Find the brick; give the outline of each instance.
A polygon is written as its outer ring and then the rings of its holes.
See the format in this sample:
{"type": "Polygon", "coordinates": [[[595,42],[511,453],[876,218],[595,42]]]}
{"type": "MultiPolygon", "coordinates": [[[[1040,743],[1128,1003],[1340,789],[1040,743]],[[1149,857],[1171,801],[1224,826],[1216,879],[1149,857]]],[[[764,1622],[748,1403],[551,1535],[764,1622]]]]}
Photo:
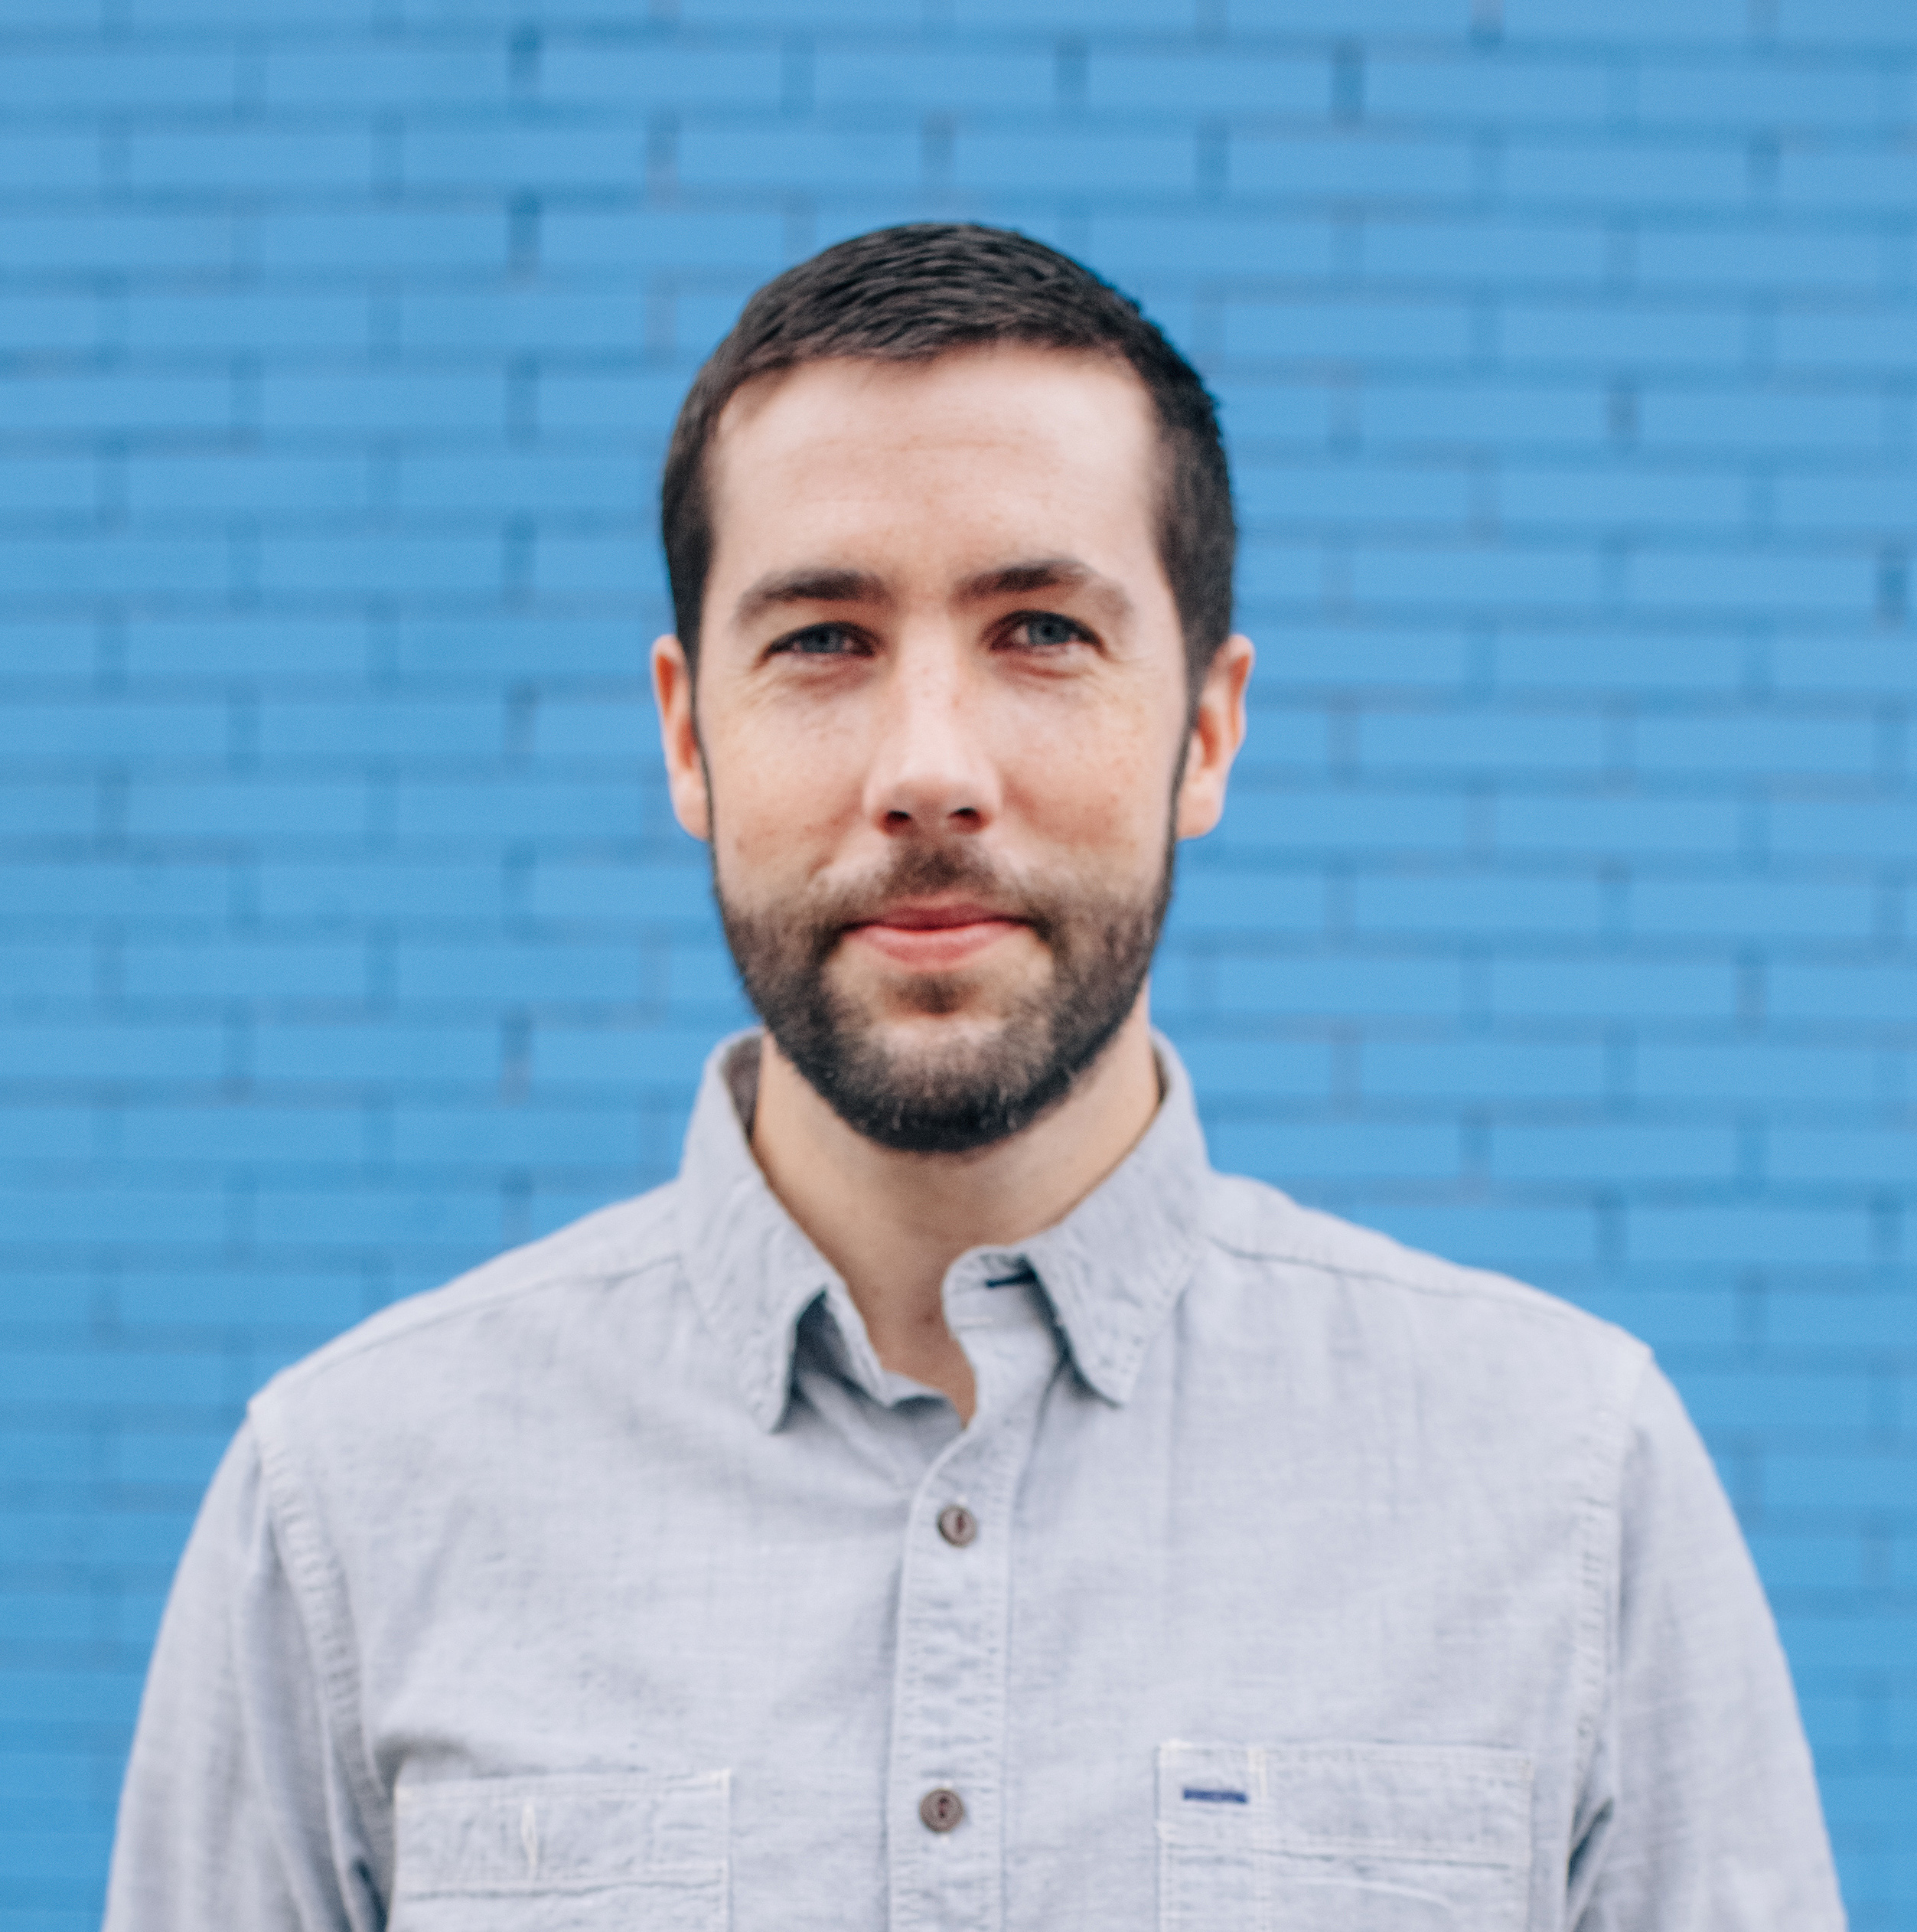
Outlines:
{"type": "Polygon", "coordinates": [[[480,1088],[497,1086],[502,1068],[502,1026],[497,1015],[484,1015],[477,1019],[434,1023],[402,1018],[350,1019],[337,1016],[262,1020],[253,1031],[251,1056],[254,1075],[261,1082],[390,1089],[451,1082],[480,1088]]]}
{"type": "Polygon", "coordinates": [[[0,1068],[9,1082],[99,1082],[118,1087],[135,1082],[211,1082],[220,1078],[224,1069],[224,1034],[218,1026],[210,1023],[92,1019],[55,1023],[44,1018],[21,1024],[0,1021],[0,1068]]]}
{"type": "Polygon", "coordinates": [[[1737,1171],[1736,1131],[1729,1125],[1683,1125],[1651,1120],[1612,1121],[1530,1121],[1495,1124],[1490,1134],[1490,1172],[1495,1179],[1506,1182],[1573,1183],[1591,1187],[1654,1183],[1678,1185],[1728,1182],[1737,1171]]]}
{"type": "Polygon", "coordinates": [[[1903,540],[1908,536],[1917,498],[1917,471],[1902,462],[1886,462],[1850,471],[1821,471],[1780,476],[1776,481],[1774,514],[1780,531],[1808,530],[1903,540]]]}
{"type": "Polygon", "coordinates": [[[283,202],[269,207],[258,219],[259,260],[265,272],[275,276],[341,273],[357,275],[459,272],[486,273],[504,269],[507,258],[508,227],[503,209],[466,205],[448,208],[426,204],[343,207],[283,202]]]}
{"type": "Polygon", "coordinates": [[[105,919],[123,925],[165,921],[220,919],[226,915],[230,894],[229,876],[224,866],[86,857],[47,863],[25,863],[6,869],[7,915],[14,919],[42,919],[71,928],[85,919],[105,919]]]}
{"type": "Polygon", "coordinates": [[[1625,1014],[1646,1020],[1730,1020],[1735,1014],[1734,971],[1730,961],[1595,955],[1557,958],[1499,957],[1491,964],[1492,1010],[1501,1018],[1578,1018],[1604,1020],[1625,1014]]]}
{"type": "Polygon", "coordinates": [[[1227,168],[1233,194],[1280,197],[1287,200],[1323,197],[1359,206],[1372,197],[1394,203],[1462,198],[1472,191],[1472,165],[1469,145],[1465,140],[1413,137],[1367,129],[1347,134],[1313,132],[1279,135],[1234,132],[1227,168]]]}
{"type": "Polygon", "coordinates": [[[1740,877],[1651,876],[1631,882],[1628,918],[1632,932],[1648,937],[1706,935],[1742,941],[1782,938],[1867,940],[1873,937],[1878,918],[1876,890],[1867,880],[1817,880],[1756,874],[1740,877]]]}
{"type": "Polygon", "coordinates": [[[1886,1124],[1873,1127],[1843,1128],[1779,1124],[1769,1129],[1766,1147],[1766,1175],[1781,1183],[1831,1183],[1851,1187],[1883,1185],[1902,1192],[1917,1206],[1917,1128],[1886,1124]]]}
{"type": "Polygon", "coordinates": [[[399,618],[395,629],[395,656],[402,677],[492,687],[494,681],[630,677],[644,674],[651,637],[670,619],[663,609],[654,618],[574,615],[562,626],[540,616],[481,612],[455,618],[422,613],[399,618]]]}
{"type": "Polygon", "coordinates": [[[1364,273],[1373,277],[1405,278],[1481,292],[1488,280],[1510,280],[1527,287],[1553,281],[1595,282],[1604,273],[1606,230],[1599,215],[1559,210],[1544,216],[1503,209],[1485,212],[1447,207],[1414,213],[1391,204],[1368,214],[1358,243],[1364,273]]]}
{"type": "Polygon", "coordinates": [[[129,790],[129,824],[135,837],[216,841],[236,850],[252,850],[261,839],[282,837],[296,840],[358,839],[366,830],[367,808],[364,786],[356,780],[303,782],[241,773],[215,778],[171,780],[144,777],[129,790]]]}
{"type": "Polygon", "coordinates": [[[298,764],[402,759],[415,762],[488,760],[500,755],[504,736],[504,708],[497,699],[400,697],[383,693],[343,701],[323,698],[264,702],[259,710],[257,747],[259,757],[277,771],[298,764]]]}
{"type": "Polygon", "coordinates": [[[775,212],[759,209],[634,209],[559,206],[541,214],[540,258],[543,266],[556,271],[604,275],[608,265],[665,260],[680,274],[694,276],[722,271],[740,276],[742,298],[751,287],[787,265],[782,221],[775,212]]]}
{"type": "MultiPolygon", "coordinates": [[[[367,300],[364,292],[353,289],[262,288],[236,279],[213,288],[140,287],[129,292],[126,301],[126,340],[132,353],[140,357],[185,355],[199,362],[218,356],[256,355],[262,344],[272,344],[279,356],[296,352],[352,355],[365,352],[369,336],[367,300]]],[[[148,374],[135,379],[143,384],[152,381],[148,374]]]]}
{"type": "Polygon", "coordinates": [[[92,194],[101,187],[101,151],[99,135],[84,129],[36,129],[0,131],[0,177],[10,181],[31,180],[39,193],[92,194]]]}
{"type": "Polygon", "coordinates": [[[556,357],[582,354],[624,356],[635,354],[647,341],[649,305],[661,299],[661,292],[633,279],[598,286],[555,287],[549,284],[445,288],[427,285],[399,291],[398,336],[408,354],[423,357],[444,354],[533,355],[541,361],[543,374],[556,357]]]}
{"type": "Polygon", "coordinates": [[[1629,580],[1632,602],[1663,612],[1746,612],[1769,615],[1814,612],[1857,619],[1868,617],[1876,596],[1875,560],[1820,550],[1720,547],[1680,549],[1674,547],[1635,553],[1629,561],[1629,580]]]}
{"type": "Polygon", "coordinates": [[[8,537],[7,576],[0,586],[0,609],[16,600],[93,602],[103,597],[132,596],[223,596],[228,585],[229,560],[225,537],[185,534],[161,538],[117,532],[18,535],[8,537]]]}
{"type": "Polygon", "coordinates": [[[1199,945],[1214,939],[1275,934],[1315,936],[1322,933],[1325,925],[1325,889],[1322,879],[1310,873],[1277,874],[1188,863],[1180,867],[1174,900],[1176,912],[1169,933],[1174,944],[1199,945]]]}
{"type": "Polygon", "coordinates": [[[1907,11],[1896,0],[1818,0],[1818,4],[1807,4],[1805,0],[1781,0],[1778,22],[1780,36],[1791,41],[1840,46],[1854,45],[1911,51],[1917,42],[1907,11]]]}
{"type": "Polygon", "coordinates": [[[1499,849],[1514,853],[1579,854],[1621,860],[1628,853],[1733,855],[1739,844],[1738,810],[1730,798],[1689,795],[1648,795],[1632,789],[1498,799],[1496,840],[1499,849]]]}
{"type": "Polygon", "coordinates": [[[1648,386],[1639,403],[1642,443],[1648,449],[1717,449],[1743,453],[1803,452],[1873,453],[1882,449],[1884,419],[1878,397],[1859,388],[1785,387],[1739,384],[1694,389],[1648,386]]]}
{"type": "Polygon", "coordinates": [[[78,1000],[91,990],[95,963],[91,950],[83,944],[71,942],[0,939],[0,998],[35,1004],[51,1000],[78,1000]]]}
{"type": "MultiPolygon", "coordinates": [[[[1625,455],[1552,465],[1536,462],[1500,465],[1495,488],[1501,521],[1512,531],[1547,526],[1596,527],[1609,531],[1709,530],[1727,534],[1743,527],[1748,515],[1748,484],[1740,468],[1730,464],[1688,465],[1643,462],[1625,455]]],[[[1557,655],[1563,656],[1562,643],[1553,642],[1557,655]]]]}
{"type": "Polygon", "coordinates": [[[556,938],[537,945],[513,940],[497,941],[484,946],[419,938],[411,940],[400,951],[397,977],[400,997],[445,1003],[506,1000],[543,1006],[634,1004],[646,1000],[656,983],[656,973],[641,949],[628,943],[602,944],[556,938]]]}
{"type": "Polygon", "coordinates": [[[0,469],[0,519],[15,515],[38,521],[93,517],[99,498],[99,475],[96,462],[83,455],[44,459],[14,455],[0,469]]]}
{"type": "Polygon", "coordinates": [[[1358,416],[1364,442],[1374,446],[1442,445],[1459,449],[1522,448],[1543,445],[1596,451],[1603,441],[1603,393],[1596,382],[1570,379],[1550,383],[1473,377],[1441,382],[1369,375],[1358,393],[1358,416]]]}
{"type": "Polygon", "coordinates": [[[0,354],[85,354],[93,348],[99,338],[104,318],[98,296],[76,290],[0,290],[0,354]]]}
{"type": "Polygon", "coordinates": [[[581,1089],[690,1092],[718,1037],[704,1027],[674,1024],[663,1018],[641,1020],[624,1017],[590,1021],[562,1017],[542,1018],[531,1030],[530,1062],[534,1090],[560,1092],[581,1089]]]}
{"type": "Polygon", "coordinates": [[[463,863],[444,859],[410,860],[388,858],[373,864],[362,860],[267,862],[259,869],[257,893],[261,917],[270,925],[305,924],[347,927],[373,922],[458,919],[464,922],[489,922],[501,913],[501,867],[491,861],[463,863]]]}
{"type": "Polygon", "coordinates": [[[1718,714],[1646,716],[1636,721],[1633,732],[1634,762],[1641,772],[1762,774],[1773,777],[1801,772],[1866,778],[1875,765],[1874,722],[1865,715],[1806,716],[1799,710],[1718,714]]]}
{"type": "Polygon", "coordinates": [[[1741,306],[1730,301],[1650,302],[1639,296],[1596,300],[1518,301],[1500,305],[1497,324],[1499,348],[1507,364],[1597,364],[1608,371],[1622,368],[1720,369],[1741,361],[1748,322],[1741,306]]]}
{"type": "Polygon", "coordinates": [[[1464,1105],[1477,1101],[1595,1100],[1601,1095],[1605,1083],[1604,1055],[1598,1041],[1458,1034],[1439,1037],[1394,1038],[1367,1033],[1360,1045],[1358,1084],[1367,1100],[1443,1099],[1464,1105]]]}
{"type": "Polygon", "coordinates": [[[243,184],[246,194],[352,192],[370,187],[372,153],[367,135],[364,128],[279,124],[135,129],[129,139],[129,171],[134,189],[141,193],[211,192],[229,194],[243,184]]]}
{"type": "MultiPolygon", "coordinates": [[[[74,111],[91,114],[157,109],[172,113],[229,109],[234,98],[235,69],[232,50],[220,45],[147,43],[9,46],[0,80],[0,106],[10,114],[38,116],[74,111]]],[[[74,9],[57,1],[68,34],[77,23],[74,9]]],[[[24,24],[10,7],[9,28],[24,24]]]]}
{"type": "Polygon", "coordinates": [[[1785,796],[1769,807],[1769,834],[1772,850],[1778,855],[1815,859],[1862,860],[1907,859],[1917,846],[1917,798],[1909,790],[1884,789],[1876,798],[1847,799],[1785,796]]]}
{"type": "Polygon", "coordinates": [[[1668,212],[1739,209],[1749,197],[1749,166],[1747,144],[1735,139],[1624,137],[1609,133],[1588,139],[1574,135],[1520,136],[1505,142],[1501,158],[1502,178],[1508,193],[1531,204],[1548,203],[1668,212]]]}
{"type": "Polygon", "coordinates": [[[1782,217],[1768,210],[1739,218],[1721,214],[1707,221],[1681,220],[1644,227],[1632,237],[1636,277],[1646,286],[1736,289],[1772,295],[1795,290],[1879,290],[1883,275],[1883,253],[1877,237],[1863,229],[1837,230],[1801,216],[1782,217]]]}
{"type": "Polygon", "coordinates": [[[645,184],[646,149],[642,130],[630,125],[583,125],[517,119],[414,122],[406,132],[403,165],[409,188],[432,192],[485,189],[501,192],[637,194],[645,184]]]}
{"type": "Polygon", "coordinates": [[[499,594],[503,579],[500,538],[494,532],[444,533],[368,529],[334,534],[269,531],[260,545],[259,582],[269,596],[315,596],[333,600],[366,596],[410,597],[461,596],[489,600],[499,594]]]}
{"type": "Polygon", "coordinates": [[[367,625],[363,615],[318,618],[281,611],[269,617],[249,613],[201,613],[178,616],[157,614],[129,622],[125,635],[125,655],[130,681],[139,686],[229,689],[231,681],[271,678],[297,685],[308,683],[333,684],[360,679],[367,667],[369,648],[367,625]]]}
{"type": "Polygon", "coordinates": [[[174,1000],[201,1008],[215,1002],[246,998],[267,1002],[320,1000],[358,1001],[366,993],[367,971],[364,946],[348,942],[240,940],[223,937],[195,942],[136,939],[127,944],[123,970],[128,996],[137,1000],[174,1000]]]}
{"type": "Polygon", "coordinates": [[[678,145],[679,179],[689,188],[775,188],[798,175],[822,191],[862,189],[875,181],[912,181],[918,175],[921,141],[917,129],[871,129],[855,117],[843,123],[807,124],[698,122],[683,130],[678,145]]]}
{"type": "Polygon", "coordinates": [[[1861,1208],[1818,1204],[1795,1205],[1749,1199],[1733,1205],[1706,1203],[1677,1206],[1652,1202],[1632,1203],[1626,1216],[1625,1250],[1633,1264],[1706,1261],[1720,1265],[1844,1267],[1859,1265],[1867,1258],[1870,1247],[1869,1219],[1861,1208]]]}
{"type": "Polygon", "coordinates": [[[669,434],[692,371],[682,370],[634,367],[615,370],[556,370],[540,383],[539,410],[542,432],[555,436],[585,435],[602,442],[616,439],[631,444],[643,438],[648,450],[669,434]]]}
{"type": "Polygon", "coordinates": [[[1786,308],[1778,318],[1775,357],[1779,367],[1895,372],[1907,376],[1917,369],[1917,302],[1907,300],[1881,302],[1868,307],[1786,308]]]}
{"type": "MultiPolygon", "coordinates": [[[[540,93],[542,103],[559,108],[592,105],[631,116],[654,109],[726,109],[770,116],[779,109],[784,93],[784,60],[777,42],[742,41],[704,44],[673,41],[657,33],[611,43],[598,36],[569,35],[562,28],[543,38],[540,57],[540,93]]],[[[815,81],[814,99],[826,104],[815,81]]]]}
{"type": "Polygon", "coordinates": [[[1638,113],[1645,121],[1738,126],[1765,134],[1784,128],[1871,127],[1882,117],[1882,93],[1878,75],[1865,63],[1753,54],[1736,59],[1714,59],[1705,67],[1694,61],[1654,59],[1641,63],[1635,82],[1638,113]]]}
{"type": "Polygon", "coordinates": [[[180,520],[285,516],[365,515],[370,510],[370,467],[366,456],[357,452],[311,456],[248,449],[181,455],[134,457],[126,465],[126,496],[130,516],[146,527],[177,527],[180,520]]]}
{"type": "MultiPolygon", "coordinates": [[[[501,36],[446,38],[423,34],[405,38],[315,38],[266,43],[263,94],[270,110],[279,113],[288,109],[360,114],[382,110],[413,113],[497,110],[509,105],[511,84],[508,51],[501,36]]],[[[545,93],[557,48],[548,44],[541,54],[542,93],[545,93]]]]}
{"type": "Polygon", "coordinates": [[[1782,152],[1779,167],[1779,192],[1785,206],[1798,208],[1840,207],[1851,211],[1871,210],[1889,214],[1907,210],[1917,191],[1917,152],[1905,140],[1880,139],[1788,145],[1782,152]]]}
{"type": "Polygon", "coordinates": [[[201,210],[132,208],[100,212],[85,207],[52,212],[0,210],[0,260],[31,264],[37,277],[89,273],[118,277],[132,273],[223,273],[231,266],[233,240],[232,222],[225,214],[201,210]]]}
{"type": "MultiPolygon", "coordinates": [[[[848,109],[875,110],[892,115],[972,110],[996,113],[1042,111],[1057,105],[1057,57],[1051,47],[1013,43],[973,47],[947,40],[918,45],[862,46],[850,40],[818,46],[811,61],[810,92],[817,109],[836,116],[848,109]]],[[[1113,105],[1093,92],[1090,96],[1100,107],[1113,105]]]]}
{"type": "Polygon", "coordinates": [[[1367,116],[1386,119],[1407,118],[1454,124],[1463,121],[1553,126],[1602,122],[1609,117],[1608,77],[1605,64],[1588,59],[1553,58],[1526,47],[1485,47],[1458,52],[1441,44],[1413,55],[1383,47],[1368,50],[1363,70],[1363,101],[1367,116]]]}
{"type": "Polygon", "coordinates": [[[1705,1041],[1646,1038],[1636,1042],[1632,1059],[1632,1090],[1642,1099],[1710,1105],[1738,1104],[1867,1105],[1876,1092],[1876,1062],[1866,1050],[1744,1039],[1705,1041]]]}
{"type": "Polygon", "coordinates": [[[1659,5],[1658,0],[1620,0],[1606,8],[1596,31],[1592,15],[1574,0],[1505,0],[1503,18],[1505,34],[1514,41],[1547,39],[1592,44],[1654,45],[1661,41],[1714,43],[1729,47],[1739,47],[1749,29],[1747,12],[1739,0],[1688,0],[1681,8],[1659,5]]]}
{"type": "Polygon", "coordinates": [[[460,841],[578,840],[597,842],[639,836],[646,830],[647,818],[663,815],[660,805],[649,805],[646,792],[637,782],[506,776],[491,780],[418,779],[401,784],[396,801],[396,824],[402,840],[442,837],[460,841]]]}
{"type": "Polygon", "coordinates": [[[1449,1125],[1378,1120],[1309,1119],[1289,1122],[1234,1119],[1228,1115],[1213,1125],[1210,1136],[1216,1161],[1227,1170],[1267,1178],[1280,1186],[1308,1179],[1448,1177],[1457,1172],[1458,1135],[1449,1125]]]}
{"type": "Polygon", "coordinates": [[[224,436],[232,426],[231,379],[223,371],[201,374],[126,375],[82,371],[33,374],[9,385],[8,428],[13,433],[42,436],[90,435],[109,429],[121,436],[198,435],[205,437],[224,436]]]}
{"type": "Polygon", "coordinates": [[[163,703],[116,701],[94,697],[15,701],[8,707],[13,752],[8,762],[56,767],[79,762],[145,761],[148,763],[192,762],[223,756],[228,729],[225,708],[219,704],[188,699],[163,703]]]}
{"type": "MultiPolygon", "coordinates": [[[[1109,191],[1143,194],[1188,194],[1194,184],[1197,150],[1189,133],[1090,127],[1027,131],[1016,126],[973,126],[961,123],[954,142],[953,175],[961,190],[1016,188],[1032,179],[1041,165],[1051,180],[1054,191],[1109,191]]],[[[886,170],[905,175],[903,163],[894,162],[886,170]]],[[[874,157],[872,172],[886,165],[874,157]]]]}
{"type": "Polygon", "coordinates": [[[1468,352],[1470,320],[1464,305],[1456,302],[1324,299],[1303,301],[1295,299],[1279,302],[1231,302],[1223,307],[1222,353],[1237,362],[1250,359],[1366,361],[1460,359],[1468,352]]]}
{"type": "Polygon", "coordinates": [[[1368,937],[1415,934],[1422,936],[1445,935],[1465,940],[1481,935],[1504,937],[1518,935],[1596,938],[1602,920],[1599,882],[1589,877],[1539,876],[1534,873],[1470,873],[1448,871],[1407,876],[1363,874],[1351,881],[1350,919],[1355,929],[1368,937]]]}
{"type": "Polygon", "coordinates": [[[163,1163],[168,1168],[239,1164],[249,1172],[311,1163],[357,1163],[364,1155],[366,1137],[364,1118],[357,1109],[302,1105],[277,1106],[255,1101],[217,1100],[189,1107],[146,1102],[126,1108],[119,1128],[122,1154],[130,1161],[163,1163]]]}
{"type": "Polygon", "coordinates": [[[1821,962],[1785,959],[1772,964],[1767,981],[1767,1008],[1771,1018],[1778,1020],[1807,1020],[1840,1023],[1907,1026],[1917,1021],[1917,971],[1907,960],[1894,964],[1821,962]]]}

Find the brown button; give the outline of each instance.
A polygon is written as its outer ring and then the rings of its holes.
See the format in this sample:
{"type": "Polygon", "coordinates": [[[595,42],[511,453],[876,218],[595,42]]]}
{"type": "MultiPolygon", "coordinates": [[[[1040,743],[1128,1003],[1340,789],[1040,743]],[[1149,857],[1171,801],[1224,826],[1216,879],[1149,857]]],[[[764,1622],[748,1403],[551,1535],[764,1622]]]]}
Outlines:
{"type": "Polygon", "coordinates": [[[941,1536],[953,1547],[963,1548],[976,1540],[979,1526],[976,1516],[962,1504],[950,1504],[940,1512],[936,1522],[941,1536]]]}
{"type": "Polygon", "coordinates": [[[956,1791],[941,1787],[928,1792],[921,1800],[918,1810],[923,1823],[931,1831],[941,1834],[950,1832],[963,1821],[965,1813],[963,1803],[956,1791]]]}

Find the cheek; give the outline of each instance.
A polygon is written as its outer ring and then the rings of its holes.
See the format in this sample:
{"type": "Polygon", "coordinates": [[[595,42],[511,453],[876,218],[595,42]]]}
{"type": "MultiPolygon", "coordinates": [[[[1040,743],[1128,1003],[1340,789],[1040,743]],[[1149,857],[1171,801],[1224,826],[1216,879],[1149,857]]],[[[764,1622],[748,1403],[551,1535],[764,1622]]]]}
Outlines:
{"type": "Polygon", "coordinates": [[[813,733],[787,730],[736,729],[708,738],[707,752],[717,846],[722,870],[732,884],[748,886],[754,877],[804,876],[825,862],[848,821],[856,818],[859,791],[856,762],[813,733]]]}
{"type": "Polygon", "coordinates": [[[1029,756],[1016,795],[1018,813],[1048,841],[1110,857],[1136,850],[1141,866],[1157,864],[1163,843],[1169,806],[1172,758],[1160,721],[1110,713],[1044,736],[1029,756]]]}

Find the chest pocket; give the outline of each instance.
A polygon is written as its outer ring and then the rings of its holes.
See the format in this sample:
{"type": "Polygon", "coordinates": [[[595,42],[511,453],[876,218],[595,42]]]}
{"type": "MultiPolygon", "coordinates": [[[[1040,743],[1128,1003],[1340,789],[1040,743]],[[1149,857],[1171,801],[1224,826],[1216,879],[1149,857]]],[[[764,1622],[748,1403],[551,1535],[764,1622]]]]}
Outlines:
{"type": "Polygon", "coordinates": [[[1523,1932],[1529,1875],[1531,1760],[1520,1753],[1488,1748],[1326,1743],[1273,1747],[1167,1743],[1158,1754],[1160,1932],[1523,1932]]]}
{"type": "Polygon", "coordinates": [[[699,1777],[553,1776],[402,1785],[396,1797],[397,1859],[390,1932],[725,1932],[729,1914],[729,1774],[699,1777]]]}

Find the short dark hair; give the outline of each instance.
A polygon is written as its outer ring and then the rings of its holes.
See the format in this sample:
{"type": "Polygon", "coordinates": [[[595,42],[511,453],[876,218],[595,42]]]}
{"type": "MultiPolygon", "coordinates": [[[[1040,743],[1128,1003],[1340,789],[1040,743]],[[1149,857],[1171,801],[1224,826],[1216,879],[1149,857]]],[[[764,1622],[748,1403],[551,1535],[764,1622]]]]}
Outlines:
{"type": "Polygon", "coordinates": [[[713,542],[706,458],[724,406],[743,385],[761,375],[825,359],[925,361],[963,348],[1004,341],[1122,357],[1143,380],[1157,416],[1162,455],[1159,523],[1159,556],[1179,612],[1192,693],[1231,628],[1236,533],[1229,477],[1214,401],[1196,372],[1132,299],[1072,258],[1017,232],[971,224],[918,223],[878,230],[834,245],[761,286],[696,377],[678,414],[660,485],[662,534],[679,636],[689,658],[695,658],[713,542]]]}

